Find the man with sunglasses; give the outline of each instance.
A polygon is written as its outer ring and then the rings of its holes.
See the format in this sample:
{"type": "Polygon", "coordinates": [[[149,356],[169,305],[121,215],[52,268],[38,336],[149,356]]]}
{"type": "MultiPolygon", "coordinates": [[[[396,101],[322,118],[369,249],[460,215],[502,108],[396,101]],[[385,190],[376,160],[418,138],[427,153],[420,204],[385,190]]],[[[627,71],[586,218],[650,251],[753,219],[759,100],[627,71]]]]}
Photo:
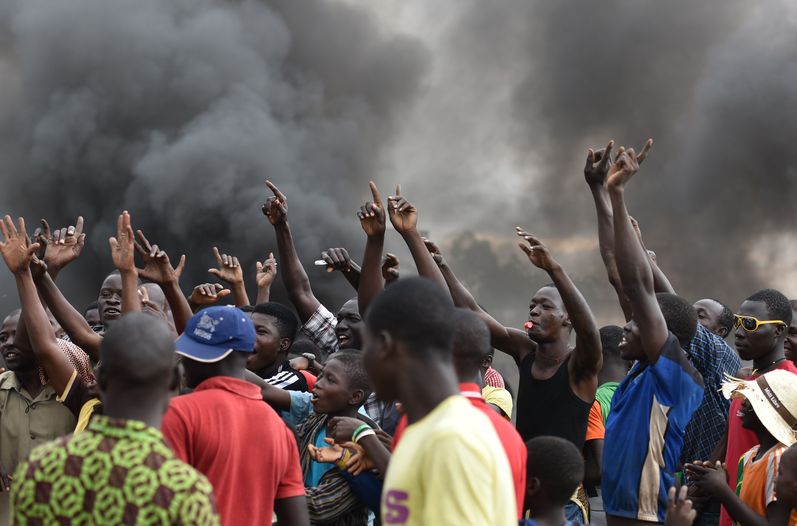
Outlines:
{"type": "MultiPolygon", "coordinates": [[[[764,289],[747,298],[741,305],[735,317],[735,345],[741,359],[753,361],[753,374],[744,379],[749,380],[775,369],[785,370],[797,375],[797,368],[793,362],[784,357],[784,344],[788,328],[792,319],[792,308],[788,299],[781,293],[773,289],[764,289]]],[[[725,462],[727,466],[736,466],[741,456],[751,448],[758,444],[758,440],[753,432],[743,428],[741,419],[738,415],[741,409],[741,401],[737,399],[732,401],[729,412],[727,445],[725,453],[725,462]]],[[[719,526],[731,526],[732,520],[723,507],[719,526]]],[[[729,475],[728,485],[736,489],[736,479],[729,475]]]]}

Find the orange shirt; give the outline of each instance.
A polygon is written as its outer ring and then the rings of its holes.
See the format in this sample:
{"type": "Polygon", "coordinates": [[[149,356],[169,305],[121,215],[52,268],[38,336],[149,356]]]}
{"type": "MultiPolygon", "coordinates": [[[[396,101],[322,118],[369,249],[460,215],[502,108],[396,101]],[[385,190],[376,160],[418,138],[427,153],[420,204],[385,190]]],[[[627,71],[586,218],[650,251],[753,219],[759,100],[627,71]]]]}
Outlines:
{"type": "Polygon", "coordinates": [[[591,408],[588,417],[588,424],[585,438],[585,442],[598,439],[603,440],[605,436],[605,427],[602,412],[602,408],[599,402],[596,399],[591,408]]]}
{"type": "MultiPolygon", "coordinates": [[[[756,445],[744,454],[740,460],[739,467],[741,474],[739,478],[741,487],[737,489],[741,500],[749,507],[759,515],[766,517],[767,513],[766,509],[768,505],[777,500],[775,493],[775,484],[778,472],[779,464],[782,454],[788,447],[782,444],[778,444],[767,452],[760,459],[755,460],[761,446],[756,445]]],[[[794,526],[797,522],[797,511],[792,511],[789,526],[794,526]]]]}

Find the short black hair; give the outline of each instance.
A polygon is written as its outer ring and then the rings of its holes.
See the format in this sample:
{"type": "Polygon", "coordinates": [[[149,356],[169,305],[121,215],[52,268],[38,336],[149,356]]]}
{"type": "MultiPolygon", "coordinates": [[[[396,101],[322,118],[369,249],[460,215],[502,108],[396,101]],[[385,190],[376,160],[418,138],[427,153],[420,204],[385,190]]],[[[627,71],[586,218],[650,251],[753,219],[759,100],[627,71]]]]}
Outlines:
{"type": "Polygon", "coordinates": [[[763,302],[767,307],[768,316],[772,320],[782,320],[787,326],[791,323],[792,317],[792,307],[788,299],[780,292],[774,289],[763,289],[748,297],[746,301],[763,302]]]}
{"type": "Polygon", "coordinates": [[[624,337],[624,329],[615,325],[606,325],[608,326],[601,327],[599,332],[602,348],[602,352],[604,357],[604,361],[623,361],[620,354],[619,345],[624,337]]]}
{"type": "Polygon", "coordinates": [[[299,322],[295,314],[288,307],[276,302],[268,302],[254,306],[252,313],[265,315],[275,318],[280,338],[286,338],[292,341],[295,339],[298,329],[299,322]]]}
{"type": "Polygon", "coordinates": [[[718,300],[713,298],[709,298],[710,300],[715,302],[721,306],[722,310],[720,314],[719,321],[720,328],[725,328],[728,335],[733,331],[735,324],[735,318],[734,313],[727,305],[722,302],[718,300]]]}
{"type": "Polygon", "coordinates": [[[84,310],[84,314],[91,310],[98,310],[99,306],[97,301],[95,301],[86,306],[84,310]]]}
{"type": "Polygon", "coordinates": [[[370,380],[364,366],[363,360],[362,351],[350,349],[344,349],[331,354],[326,362],[337,360],[342,364],[347,375],[352,388],[363,390],[365,394],[364,399],[370,395],[371,389],[370,380]]]}
{"type": "Polygon", "coordinates": [[[458,372],[469,376],[478,373],[485,358],[489,357],[492,350],[489,331],[481,318],[472,311],[463,309],[455,309],[454,315],[455,333],[452,346],[455,365],[458,372]]]}
{"type": "Polygon", "coordinates": [[[556,506],[563,506],[567,504],[576,489],[584,478],[584,462],[581,453],[572,442],[558,437],[548,436],[538,436],[526,442],[526,446],[528,454],[527,463],[527,481],[536,478],[548,499],[556,506]]]}
{"type": "Polygon", "coordinates": [[[109,384],[131,388],[135,387],[139,388],[151,385],[166,389],[177,362],[173,335],[170,328],[162,321],[150,315],[135,312],[126,314],[110,327],[101,342],[100,352],[101,372],[109,379],[109,384]]]}
{"type": "Polygon", "coordinates": [[[697,326],[698,320],[696,311],[691,303],[681,297],[674,294],[666,293],[659,293],[655,295],[668,329],[678,340],[682,347],[688,345],[694,337],[697,331],[697,326]]]}
{"type": "Polygon", "coordinates": [[[440,286],[428,279],[412,277],[400,280],[379,294],[369,306],[365,324],[372,333],[387,332],[395,339],[406,343],[411,350],[424,358],[428,358],[430,349],[442,352],[444,358],[450,359],[454,333],[454,306],[449,294],[443,291],[440,286]]]}

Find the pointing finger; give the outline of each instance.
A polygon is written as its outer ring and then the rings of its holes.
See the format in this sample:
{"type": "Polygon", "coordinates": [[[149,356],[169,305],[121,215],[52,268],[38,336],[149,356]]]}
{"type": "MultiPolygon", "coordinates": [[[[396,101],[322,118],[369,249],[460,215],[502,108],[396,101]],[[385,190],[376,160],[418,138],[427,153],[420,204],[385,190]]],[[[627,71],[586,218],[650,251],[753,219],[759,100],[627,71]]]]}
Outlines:
{"type": "Polygon", "coordinates": [[[373,202],[381,207],[381,197],[377,188],[374,182],[370,180],[369,185],[373,198],[373,202]]]}
{"type": "Polygon", "coordinates": [[[641,152],[637,157],[637,161],[640,165],[644,161],[651,149],[653,144],[653,139],[648,139],[648,140],[643,147],[641,152]]]}

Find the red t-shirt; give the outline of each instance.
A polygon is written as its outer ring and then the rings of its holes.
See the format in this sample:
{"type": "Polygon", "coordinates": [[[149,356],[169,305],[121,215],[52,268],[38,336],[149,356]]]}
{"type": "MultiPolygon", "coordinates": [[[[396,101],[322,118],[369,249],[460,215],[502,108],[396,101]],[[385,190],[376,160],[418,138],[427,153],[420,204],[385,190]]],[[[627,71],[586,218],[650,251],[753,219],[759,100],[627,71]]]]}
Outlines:
{"type": "Polygon", "coordinates": [[[207,476],[212,485],[223,525],[234,526],[245,524],[271,524],[275,500],[306,495],[296,441],[292,433],[273,409],[263,402],[259,387],[244,381],[229,377],[215,377],[204,381],[190,394],[173,398],[162,422],[162,433],[178,457],[207,476]]]}
{"type": "MultiPolygon", "coordinates": [[[[728,428],[728,441],[725,462],[727,467],[728,483],[735,493],[737,482],[737,467],[742,456],[753,447],[759,444],[757,437],[753,432],[742,427],[741,420],[737,415],[740,410],[743,400],[734,398],[731,403],[729,411],[728,428]]],[[[774,369],[785,370],[797,375],[797,368],[791,360],[784,360],[776,365],[774,369]]],[[[723,506],[722,508],[720,526],[731,526],[733,521],[723,506]]],[[[760,375],[746,377],[746,380],[753,379],[760,375]]]]}
{"type": "MultiPolygon", "coordinates": [[[[527,452],[525,445],[520,435],[512,424],[490,407],[483,399],[478,385],[474,383],[460,383],[459,387],[461,394],[470,400],[472,405],[488,416],[503,447],[507,456],[513,476],[513,481],[515,486],[518,518],[522,517],[526,487],[526,474],[527,452]]],[[[400,419],[393,437],[392,444],[394,450],[408,424],[406,413],[400,419]]]]}

